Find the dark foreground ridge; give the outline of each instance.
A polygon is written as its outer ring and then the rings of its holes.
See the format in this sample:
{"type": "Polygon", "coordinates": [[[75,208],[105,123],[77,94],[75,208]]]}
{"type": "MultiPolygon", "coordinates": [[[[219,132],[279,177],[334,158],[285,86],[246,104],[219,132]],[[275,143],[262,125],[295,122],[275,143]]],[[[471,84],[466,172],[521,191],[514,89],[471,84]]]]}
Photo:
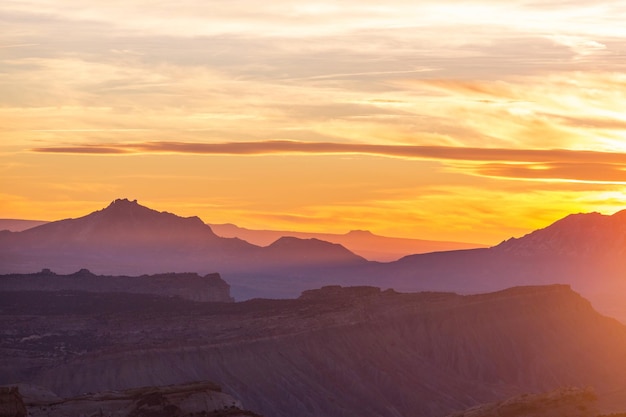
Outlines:
{"type": "Polygon", "coordinates": [[[593,387],[597,395],[599,412],[614,412],[626,409],[626,327],[597,313],[586,300],[565,285],[514,288],[490,294],[463,296],[451,293],[402,293],[370,287],[351,288],[332,286],[304,293],[300,299],[278,300],[257,299],[236,303],[206,303],[153,295],[112,293],[0,291],[0,384],[24,383],[42,386],[64,397],[77,397],[85,393],[184,383],[195,380],[217,381],[228,395],[242,399],[246,407],[267,416],[377,417],[403,415],[439,417],[485,403],[497,402],[516,394],[550,391],[565,386],[593,387]]]}
{"type": "Polygon", "coordinates": [[[134,388],[129,390],[88,393],[75,397],[61,398],[55,394],[40,387],[25,385],[0,387],[0,416],[5,417],[46,417],[91,416],[142,417],[262,417],[244,409],[240,402],[229,395],[222,392],[220,385],[204,381],[176,385],[134,388]]]}
{"type": "Polygon", "coordinates": [[[0,275],[0,291],[76,291],[94,293],[108,293],[113,292],[180,297],[188,300],[206,302],[234,302],[230,294],[230,287],[217,272],[201,276],[195,273],[171,273],[135,276],[113,276],[95,275],[86,269],[82,269],[75,273],[67,275],[58,275],[47,268],[40,272],[31,274],[16,274],[0,275]]]}

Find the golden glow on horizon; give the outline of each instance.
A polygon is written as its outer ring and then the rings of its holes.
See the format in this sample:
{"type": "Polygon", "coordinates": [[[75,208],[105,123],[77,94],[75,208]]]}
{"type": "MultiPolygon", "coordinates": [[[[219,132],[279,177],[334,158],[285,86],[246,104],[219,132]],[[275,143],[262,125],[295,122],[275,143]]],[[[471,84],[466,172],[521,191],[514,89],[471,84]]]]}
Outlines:
{"type": "Polygon", "coordinates": [[[244,0],[215,5],[195,0],[184,0],[175,7],[143,1],[120,3],[70,0],[31,2],[15,0],[0,7],[6,29],[0,53],[0,218],[53,219],[81,216],[121,196],[139,200],[142,204],[183,215],[198,215],[210,223],[231,222],[249,228],[342,232],[359,228],[395,236],[491,243],[543,226],[571,212],[600,211],[610,214],[625,207],[626,171],[619,153],[626,152],[626,73],[622,50],[626,9],[619,1],[579,1],[557,6],[523,2],[393,1],[383,7],[375,1],[306,3],[282,0],[263,6],[244,0]],[[353,147],[339,151],[322,148],[288,151],[272,148],[274,141],[353,147]],[[246,152],[219,154],[194,145],[212,144],[228,149],[235,142],[246,152]],[[407,156],[402,146],[434,147],[431,155],[407,156]],[[366,146],[392,146],[388,151],[364,152],[366,146]],[[482,148],[502,150],[501,154],[475,155],[482,148]],[[560,150],[604,152],[598,155],[565,153],[560,150]],[[525,151],[549,150],[542,159],[525,151]],[[250,157],[247,148],[262,149],[250,157]]]}

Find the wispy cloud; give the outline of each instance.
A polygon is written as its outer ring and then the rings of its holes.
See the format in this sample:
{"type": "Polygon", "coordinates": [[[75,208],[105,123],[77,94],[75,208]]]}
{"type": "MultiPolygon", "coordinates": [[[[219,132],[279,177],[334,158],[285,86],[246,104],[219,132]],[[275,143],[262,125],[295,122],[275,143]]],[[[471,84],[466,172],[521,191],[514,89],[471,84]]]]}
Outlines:
{"type": "Polygon", "coordinates": [[[146,153],[161,153],[235,155],[294,154],[360,154],[407,158],[478,161],[539,162],[617,163],[626,165],[626,153],[557,149],[517,149],[461,147],[392,145],[293,141],[283,140],[256,142],[193,143],[187,142],[169,142],[165,141],[112,144],[51,147],[38,147],[30,150],[34,152],[51,153],[74,153],[79,154],[102,153],[125,153],[129,154],[146,153]]]}
{"type": "Polygon", "coordinates": [[[21,44],[12,44],[4,45],[0,44],[0,49],[9,48],[19,48],[26,47],[37,46],[40,44],[34,43],[23,43],[21,44]]]}
{"type": "Polygon", "coordinates": [[[478,165],[469,165],[465,169],[484,176],[532,179],[553,179],[576,180],[596,182],[626,182],[626,153],[555,149],[525,149],[479,148],[440,146],[424,146],[357,144],[323,142],[277,141],[208,143],[164,142],[149,142],[116,144],[46,147],[32,148],[31,152],[46,153],[87,154],[143,154],[147,153],[164,154],[238,155],[242,156],[286,154],[321,155],[352,155],[356,154],[398,158],[430,160],[474,162],[478,165]]]}
{"type": "Polygon", "coordinates": [[[490,163],[479,166],[476,170],[480,174],[488,176],[508,178],[517,178],[543,180],[558,179],[580,181],[585,181],[595,183],[605,183],[609,184],[614,183],[626,184],[626,166],[622,163],[610,163],[592,162],[588,161],[586,162],[557,162],[534,164],[522,163],[518,164],[490,163]]]}

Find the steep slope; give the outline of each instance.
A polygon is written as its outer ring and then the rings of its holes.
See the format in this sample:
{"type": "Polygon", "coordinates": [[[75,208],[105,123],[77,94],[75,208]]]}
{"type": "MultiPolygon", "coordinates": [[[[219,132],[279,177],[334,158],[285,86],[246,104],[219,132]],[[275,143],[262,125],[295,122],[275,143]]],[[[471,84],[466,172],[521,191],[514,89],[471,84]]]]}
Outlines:
{"type": "Polygon", "coordinates": [[[570,215],[543,229],[538,230],[518,239],[512,238],[493,248],[498,251],[524,256],[541,256],[541,255],[590,258],[595,259],[603,256],[607,258],[626,254],[626,209],[609,216],[594,212],[595,213],[582,213],[570,215]]]}
{"type": "Polygon", "coordinates": [[[0,347],[3,383],[22,381],[46,386],[65,396],[82,392],[177,383],[202,379],[219,381],[226,393],[246,400],[246,407],[271,416],[382,416],[407,415],[438,416],[523,393],[547,391],[563,386],[593,386],[600,399],[600,411],[615,411],[626,408],[624,393],[626,380],[626,327],[595,312],[588,302],[565,286],[523,287],[490,294],[469,296],[441,293],[403,294],[364,287],[344,288],[335,286],[308,292],[299,300],[252,300],[244,303],[216,304],[144,297],[128,295],[112,309],[108,302],[88,303],[94,309],[76,311],[66,297],[93,297],[85,294],[66,294],[64,303],[55,294],[0,294],[0,328],[5,329],[0,347]]]}

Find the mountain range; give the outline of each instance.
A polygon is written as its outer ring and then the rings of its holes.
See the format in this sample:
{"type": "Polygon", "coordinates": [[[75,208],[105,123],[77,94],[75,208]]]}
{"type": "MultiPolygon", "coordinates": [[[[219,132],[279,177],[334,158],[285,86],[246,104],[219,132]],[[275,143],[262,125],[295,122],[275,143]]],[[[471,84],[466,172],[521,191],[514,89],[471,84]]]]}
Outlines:
{"type": "MultiPolygon", "coordinates": [[[[369,260],[385,262],[393,261],[410,254],[484,247],[488,245],[475,243],[414,239],[380,236],[366,230],[353,230],[344,234],[319,233],[275,230],[256,230],[240,227],[233,224],[208,224],[215,234],[221,237],[241,239],[258,246],[268,246],[283,237],[293,237],[301,239],[315,239],[342,245],[352,252],[369,260]]],[[[18,232],[48,223],[44,221],[9,219],[0,219],[0,230],[6,230],[14,232],[18,232]]]]}
{"type": "Polygon", "coordinates": [[[105,208],[82,217],[51,222],[19,232],[0,231],[0,272],[17,273],[47,268],[63,274],[86,268],[97,273],[126,274],[197,271],[204,273],[224,270],[231,272],[270,269],[284,269],[293,266],[322,265],[327,266],[363,263],[367,261],[339,245],[315,239],[281,238],[267,247],[256,246],[240,239],[219,237],[197,217],[180,217],[167,212],[158,212],[126,199],[117,199],[105,208]]]}
{"type": "Polygon", "coordinates": [[[347,285],[372,285],[404,291],[452,291],[466,293],[494,291],[517,285],[569,284],[592,301],[601,312],[626,321],[626,264],[623,260],[626,248],[626,210],[610,216],[594,213],[570,215],[545,228],[519,238],[511,238],[494,247],[437,252],[407,256],[393,262],[371,262],[353,253],[341,245],[320,240],[283,237],[265,247],[255,245],[240,239],[220,237],[197,217],[183,218],[170,213],[152,210],[132,200],[115,200],[106,208],[79,218],[52,222],[19,232],[0,231],[0,273],[30,273],[47,267],[58,273],[72,273],[86,267],[96,274],[140,275],[168,272],[196,272],[202,275],[218,271],[231,286],[233,296],[239,300],[257,297],[274,298],[296,297],[303,290],[334,284],[347,285]]]}

